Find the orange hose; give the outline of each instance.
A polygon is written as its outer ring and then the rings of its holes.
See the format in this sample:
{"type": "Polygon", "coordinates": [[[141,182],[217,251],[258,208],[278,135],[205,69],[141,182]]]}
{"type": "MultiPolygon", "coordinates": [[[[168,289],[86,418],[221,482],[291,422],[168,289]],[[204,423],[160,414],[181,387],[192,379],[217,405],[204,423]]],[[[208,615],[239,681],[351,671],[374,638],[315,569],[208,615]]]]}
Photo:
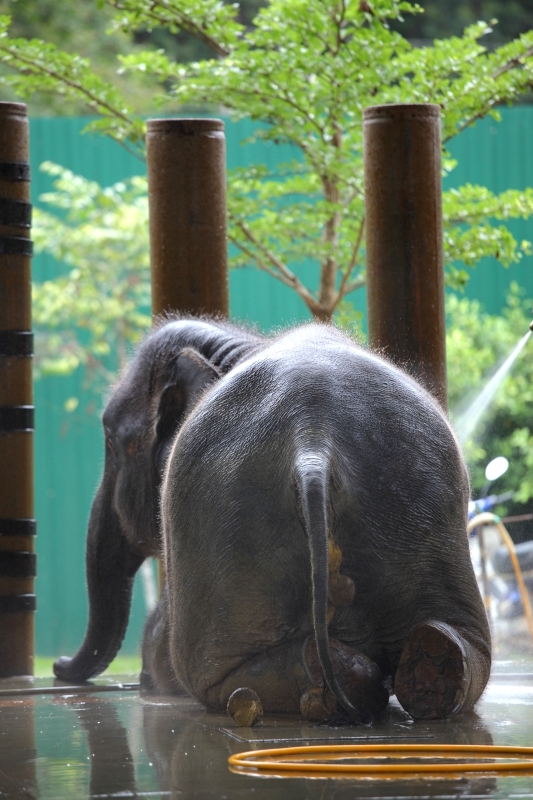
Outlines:
{"type": "Polygon", "coordinates": [[[484,512],[475,516],[467,525],[467,533],[469,533],[475,528],[485,525],[494,525],[497,529],[503,542],[506,546],[514,569],[522,600],[530,634],[533,641],[533,615],[528,593],[523,578],[522,572],[516,554],[514,543],[507,530],[501,521],[500,517],[490,512],[484,512]]]}
{"type": "Polygon", "coordinates": [[[240,771],[253,772],[275,771],[279,773],[287,772],[326,773],[380,774],[403,773],[414,774],[418,773],[519,772],[533,769],[533,747],[496,746],[492,745],[421,745],[413,744],[385,745],[373,744],[369,745],[328,745],[281,748],[245,752],[232,755],[229,759],[229,766],[240,771]],[[485,760],[458,764],[374,764],[325,764],[316,762],[316,757],[344,759],[348,757],[363,759],[390,758],[435,758],[452,759],[477,757],[485,760]],[[529,760],[495,762],[486,760],[500,757],[521,758],[530,756],[529,760]]]}

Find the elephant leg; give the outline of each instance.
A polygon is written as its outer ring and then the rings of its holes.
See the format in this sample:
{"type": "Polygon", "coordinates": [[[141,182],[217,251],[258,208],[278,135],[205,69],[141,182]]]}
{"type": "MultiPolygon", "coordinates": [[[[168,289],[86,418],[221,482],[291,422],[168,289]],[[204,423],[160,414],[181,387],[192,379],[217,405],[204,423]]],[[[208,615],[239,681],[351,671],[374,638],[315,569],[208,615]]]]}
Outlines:
{"type": "Polygon", "coordinates": [[[142,691],[166,694],[188,694],[178,680],[171,663],[169,647],[168,594],[168,589],[166,586],[164,592],[155,608],[148,618],[144,629],[142,647],[142,669],[140,679],[140,686],[142,691]]]}
{"type": "Polygon", "coordinates": [[[415,627],[403,649],[394,681],[394,691],[402,707],[414,718],[423,719],[446,718],[473,707],[486,685],[490,672],[490,654],[481,650],[466,639],[464,634],[446,623],[435,621],[428,621],[415,627]]]}
{"type": "MultiPolygon", "coordinates": [[[[320,665],[314,637],[296,639],[268,650],[243,663],[229,674],[220,682],[208,689],[203,700],[208,707],[217,710],[225,709],[230,695],[239,688],[252,689],[259,696],[264,712],[298,714],[315,721],[330,718],[338,709],[334,695],[327,689],[320,665]]],[[[339,682],[352,703],[365,715],[375,715],[388,704],[388,692],[383,685],[383,678],[378,666],[353,648],[330,637],[329,642],[335,674],[339,682]]]]}

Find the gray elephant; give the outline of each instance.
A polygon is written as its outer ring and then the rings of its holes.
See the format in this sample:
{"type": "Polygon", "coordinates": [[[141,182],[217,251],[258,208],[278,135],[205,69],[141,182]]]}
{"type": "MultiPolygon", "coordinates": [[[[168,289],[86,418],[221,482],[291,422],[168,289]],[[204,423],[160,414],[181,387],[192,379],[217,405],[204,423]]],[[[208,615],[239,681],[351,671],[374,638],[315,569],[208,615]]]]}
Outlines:
{"type": "Polygon", "coordinates": [[[155,331],[145,340],[126,374],[120,381],[107,405],[103,417],[106,447],[103,477],[93,503],[88,527],[86,565],[89,600],[89,623],[83,643],[74,658],[63,656],[54,663],[56,677],[66,681],[85,680],[104,671],[118,652],[127,628],[135,573],[146,557],[159,555],[161,542],[159,526],[159,491],[164,464],[176,432],[208,386],[262,344],[262,338],[249,331],[212,319],[175,319],[160,322],[155,331]]]}
{"type": "Polygon", "coordinates": [[[143,644],[144,680],[160,690],[186,690],[212,710],[224,709],[232,693],[243,688],[257,695],[267,713],[302,713],[310,719],[324,719],[344,709],[355,722],[368,722],[386,706],[391,691],[414,718],[445,718],[472,707],[483,691],[490,673],[491,649],[489,628],[470,560],[466,531],[469,480],[456,438],[438,403],[414,380],[382,358],[363,349],[330,326],[312,325],[298,328],[265,343],[215,384],[181,427],[170,452],[162,488],[162,516],[168,588],[147,625],[143,644]]]}

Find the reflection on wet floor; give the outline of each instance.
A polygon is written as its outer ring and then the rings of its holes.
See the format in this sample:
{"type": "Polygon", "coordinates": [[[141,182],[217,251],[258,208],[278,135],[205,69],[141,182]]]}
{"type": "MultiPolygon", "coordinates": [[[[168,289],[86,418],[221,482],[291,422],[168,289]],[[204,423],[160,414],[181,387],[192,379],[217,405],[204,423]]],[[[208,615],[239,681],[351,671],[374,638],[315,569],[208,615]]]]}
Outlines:
{"type": "MultiPolygon", "coordinates": [[[[262,724],[252,729],[238,728],[227,716],[208,713],[190,698],[139,697],[138,691],[77,693],[65,686],[64,694],[15,694],[16,682],[0,682],[0,798],[14,800],[21,798],[126,798],[130,797],[185,798],[291,797],[300,800],[357,798],[533,798],[533,776],[497,777],[491,774],[458,778],[362,779],[328,779],[260,777],[235,774],[228,770],[228,755],[246,750],[314,743],[384,742],[533,745],[533,661],[495,663],[494,676],[476,712],[445,722],[415,723],[393,702],[384,718],[369,728],[309,726],[302,719],[265,716],[262,724]],[[7,687],[13,694],[2,694],[7,687]]],[[[35,680],[35,688],[41,688],[47,681],[35,680]]]]}

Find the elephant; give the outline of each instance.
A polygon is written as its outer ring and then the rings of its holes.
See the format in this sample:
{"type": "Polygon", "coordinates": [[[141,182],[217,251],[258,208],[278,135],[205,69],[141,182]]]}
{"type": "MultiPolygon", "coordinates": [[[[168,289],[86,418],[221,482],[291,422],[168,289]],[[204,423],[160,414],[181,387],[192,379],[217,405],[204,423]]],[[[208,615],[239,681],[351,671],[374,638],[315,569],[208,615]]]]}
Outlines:
{"type": "Polygon", "coordinates": [[[466,530],[470,486],[467,470],[454,431],[438,402],[409,375],[379,355],[360,346],[332,326],[316,323],[292,329],[264,342],[211,387],[180,428],[169,454],[162,483],[161,512],[167,588],[146,626],[143,643],[144,683],[161,692],[186,691],[211,710],[223,710],[236,691],[257,697],[265,712],[297,714],[319,721],[346,715],[355,723],[370,723],[386,707],[392,692],[412,718],[446,718],[473,707],[488,681],[491,664],[491,634],[471,563],[466,530]]]}
{"type": "Polygon", "coordinates": [[[146,558],[160,554],[159,491],[163,468],[175,434],[211,382],[216,381],[242,359],[262,344],[262,337],[248,330],[214,318],[175,317],[161,319],[140,347],[130,366],[114,390],[104,411],[105,457],[103,476],[92,506],[88,527],[86,551],[86,569],[89,600],[89,622],[83,643],[73,658],[62,656],[54,664],[55,676],[64,681],[84,681],[104,671],[118,652],[127,628],[135,573],[146,558]]]}

